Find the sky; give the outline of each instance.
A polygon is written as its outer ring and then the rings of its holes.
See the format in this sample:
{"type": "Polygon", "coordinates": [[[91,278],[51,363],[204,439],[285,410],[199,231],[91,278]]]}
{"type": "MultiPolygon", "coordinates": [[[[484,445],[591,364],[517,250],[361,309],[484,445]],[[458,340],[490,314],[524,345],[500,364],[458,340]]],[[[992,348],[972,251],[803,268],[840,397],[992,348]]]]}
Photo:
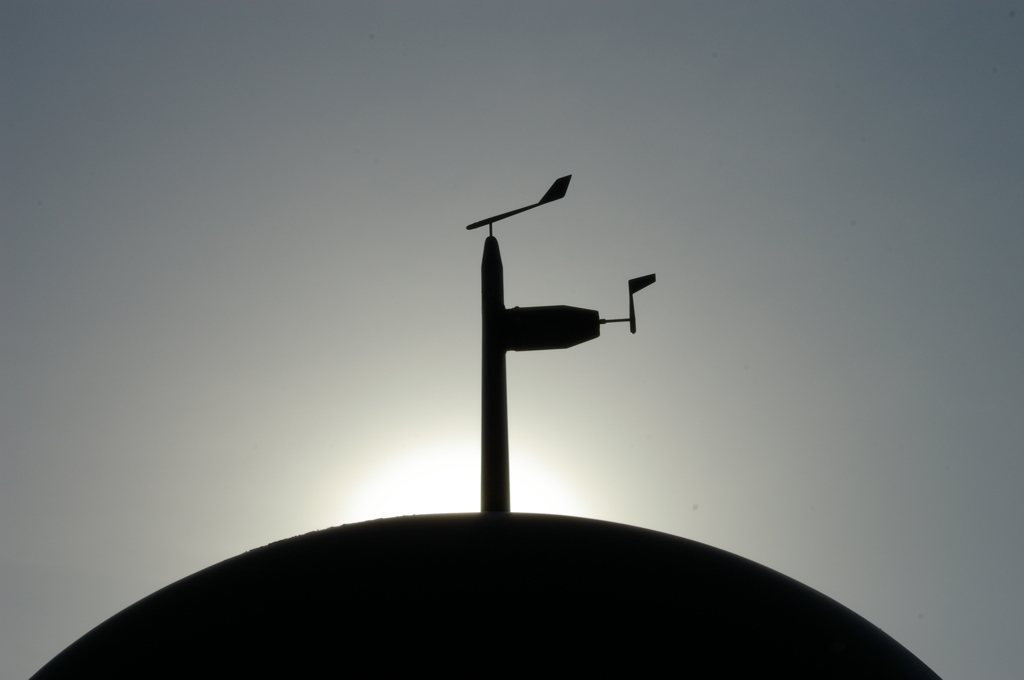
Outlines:
{"type": "Polygon", "coordinates": [[[508,306],[567,304],[625,316],[628,279],[655,271],[658,282],[637,295],[638,333],[607,325],[598,340],[564,351],[508,354],[512,510],[572,514],[649,528],[707,543],[766,565],[825,593],[879,626],[943,677],[1023,677],[1024,361],[1024,2],[311,2],[4,2],[0,13],[0,677],[25,678],[98,623],[164,585],[247,550],[309,531],[391,515],[478,511],[481,231],[466,232],[469,222],[537,201],[555,178],[573,174],[566,198],[498,224],[508,306]]]}

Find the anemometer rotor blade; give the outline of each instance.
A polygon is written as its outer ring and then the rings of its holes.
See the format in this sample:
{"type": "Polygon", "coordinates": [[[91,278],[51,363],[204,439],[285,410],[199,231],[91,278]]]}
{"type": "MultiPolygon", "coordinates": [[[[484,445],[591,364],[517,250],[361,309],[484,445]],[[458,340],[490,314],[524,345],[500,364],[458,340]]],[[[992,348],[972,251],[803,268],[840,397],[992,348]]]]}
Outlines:
{"type": "Polygon", "coordinates": [[[638,291],[652,284],[656,281],[656,274],[652,274],[636,278],[629,280],[628,285],[630,297],[629,304],[629,312],[630,332],[636,334],[636,320],[633,295],[638,291]]]}
{"type": "Polygon", "coordinates": [[[475,222],[467,226],[466,229],[470,230],[489,225],[515,215],[547,203],[563,198],[566,194],[572,175],[568,175],[556,180],[538,203],[534,204],[475,222]]]}

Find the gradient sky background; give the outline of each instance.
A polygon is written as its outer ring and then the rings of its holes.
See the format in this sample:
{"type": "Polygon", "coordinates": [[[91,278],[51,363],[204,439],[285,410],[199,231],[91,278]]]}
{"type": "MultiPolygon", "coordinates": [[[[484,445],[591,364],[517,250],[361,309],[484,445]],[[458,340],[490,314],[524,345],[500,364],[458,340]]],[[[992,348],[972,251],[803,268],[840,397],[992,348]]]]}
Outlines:
{"type": "Polygon", "coordinates": [[[571,304],[623,316],[628,278],[656,271],[659,283],[637,295],[639,330],[608,326],[600,339],[568,351],[508,355],[513,509],[576,514],[646,527],[706,542],[770,566],[831,596],[880,626],[945,678],[1024,677],[1024,530],[1024,1],[962,2],[686,2],[647,3],[3,2],[0,6],[0,236],[0,446],[0,677],[24,678],[102,620],[170,582],[243,551],[308,531],[385,515],[478,510],[479,366],[479,269],[484,233],[463,230],[468,222],[534,202],[561,174],[574,174],[567,198],[499,225],[507,305],[571,304]]]}

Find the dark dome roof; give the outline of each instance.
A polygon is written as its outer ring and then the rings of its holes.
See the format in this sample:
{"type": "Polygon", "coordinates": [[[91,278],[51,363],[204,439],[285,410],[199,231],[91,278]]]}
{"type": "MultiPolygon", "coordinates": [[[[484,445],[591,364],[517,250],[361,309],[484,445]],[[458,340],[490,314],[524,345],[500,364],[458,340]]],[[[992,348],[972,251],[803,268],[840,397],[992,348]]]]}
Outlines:
{"type": "Polygon", "coordinates": [[[867,621],[822,594],[765,567],[723,551],[674,536],[613,523],[550,515],[486,513],[403,517],[342,526],[281,541],[225,561],[172,584],[110,618],[53,659],[33,678],[286,677],[386,676],[465,673],[477,676],[656,674],[736,676],[776,670],[788,678],[932,678],[937,677],[904,648],[867,621]]]}

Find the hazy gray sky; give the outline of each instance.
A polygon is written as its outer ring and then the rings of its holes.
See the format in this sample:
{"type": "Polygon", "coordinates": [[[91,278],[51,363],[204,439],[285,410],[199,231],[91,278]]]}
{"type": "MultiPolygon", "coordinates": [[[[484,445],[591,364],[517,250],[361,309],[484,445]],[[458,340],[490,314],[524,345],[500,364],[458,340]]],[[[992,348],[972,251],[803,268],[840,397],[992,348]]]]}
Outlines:
{"type": "Polygon", "coordinates": [[[603,338],[568,351],[508,356],[513,509],[576,514],[646,527],[706,542],[770,566],[829,595],[881,627],[944,677],[1021,678],[1024,628],[1024,353],[1024,1],[960,2],[683,2],[647,3],[3,2],[0,6],[0,381],[0,676],[24,678],[102,620],[167,583],[248,549],[311,530],[388,515],[478,509],[480,232],[465,232],[466,223],[536,201],[557,176],[574,173],[566,199],[500,224],[507,305],[571,304],[623,316],[628,278],[657,271],[658,283],[637,296],[639,332],[606,326],[603,338]]]}

